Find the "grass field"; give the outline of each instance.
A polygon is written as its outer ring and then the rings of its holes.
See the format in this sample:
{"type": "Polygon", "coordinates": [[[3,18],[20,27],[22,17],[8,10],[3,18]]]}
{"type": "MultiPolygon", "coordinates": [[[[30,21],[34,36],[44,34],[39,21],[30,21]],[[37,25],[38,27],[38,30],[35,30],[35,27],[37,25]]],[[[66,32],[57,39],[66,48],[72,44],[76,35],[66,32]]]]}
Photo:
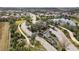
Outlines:
{"type": "Polygon", "coordinates": [[[5,22],[1,22],[0,25],[0,51],[7,51],[9,48],[9,23],[5,22]]]}

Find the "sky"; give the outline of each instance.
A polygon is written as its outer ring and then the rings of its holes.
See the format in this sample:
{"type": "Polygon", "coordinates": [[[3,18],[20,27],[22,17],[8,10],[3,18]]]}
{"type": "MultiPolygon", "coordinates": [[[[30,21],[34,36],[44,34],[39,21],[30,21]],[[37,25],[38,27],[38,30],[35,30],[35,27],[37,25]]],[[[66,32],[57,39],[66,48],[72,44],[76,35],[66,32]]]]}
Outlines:
{"type": "Polygon", "coordinates": [[[0,7],[78,7],[79,6],[78,3],[79,5],[79,0],[0,0],[0,7]]]}

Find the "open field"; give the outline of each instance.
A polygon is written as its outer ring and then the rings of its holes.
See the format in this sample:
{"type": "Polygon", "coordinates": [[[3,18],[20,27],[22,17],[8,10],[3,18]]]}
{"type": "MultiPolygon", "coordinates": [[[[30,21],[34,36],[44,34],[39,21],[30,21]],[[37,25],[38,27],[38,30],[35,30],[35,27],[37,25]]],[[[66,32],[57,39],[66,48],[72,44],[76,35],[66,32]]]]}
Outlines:
{"type": "Polygon", "coordinates": [[[2,24],[4,23],[0,23],[0,40],[2,37],[2,29],[4,25],[2,24]]]}
{"type": "Polygon", "coordinates": [[[0,51],[7,51],[9,48],[9,23],[5,22],[4,23],[0,23],[0,51]]]}

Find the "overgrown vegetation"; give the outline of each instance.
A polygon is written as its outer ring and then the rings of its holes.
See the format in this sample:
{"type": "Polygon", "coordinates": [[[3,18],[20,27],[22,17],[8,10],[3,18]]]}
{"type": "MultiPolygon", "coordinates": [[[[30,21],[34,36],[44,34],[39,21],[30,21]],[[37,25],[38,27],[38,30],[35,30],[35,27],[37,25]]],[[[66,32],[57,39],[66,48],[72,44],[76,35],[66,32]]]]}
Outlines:
{"type": "Polygon", "coordinates": [[[11,36],[10,43],[10,49],[9,47],[10,51],[31,51],[36,50],[34,51],[41,50],[45,50],[41,44],[37,41],[36,41],[34,37],[33,39],[33,35],[31,39],[32,39],[31,42],[34,47],[31,47],[27,48],[26,46],[26,42],[23,40],[26,39],[22,36],[17,27],[18,27],[18,24],[22,23],[25,19],[27,23],[31,24],[31,22],[32,20],[30,16],[25,16],[27,17],[23,16],[22,17],[17,19],[18,18],[2,18],[1,17],[0,22],[9,22],[10,26],[10,31],[11,35],[10,38],[11,36]]]}

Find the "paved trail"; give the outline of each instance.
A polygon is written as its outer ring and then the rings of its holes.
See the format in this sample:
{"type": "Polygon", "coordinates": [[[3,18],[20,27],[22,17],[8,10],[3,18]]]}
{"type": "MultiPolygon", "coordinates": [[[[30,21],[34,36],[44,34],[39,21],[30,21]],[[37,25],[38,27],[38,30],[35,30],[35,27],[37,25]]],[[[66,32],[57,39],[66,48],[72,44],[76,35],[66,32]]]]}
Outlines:
{"type": "Polygon", "coordinates": [[[78,39],[76,39],[71,31],[65,28],[60,26],[60,28],[61,28],[67,31],[68,32],[71,39],[69,40],[71,41],[77,46],[79,47],[79,41],[76,40],[78,39]]]}
{"type": "MultiPolygon", "coordinates": [[[[61,30],[56,27],[54,27],[54,29],[52,29],[50,28],[50,30],[53,34],[55,34],[62,46],[62,47],[64,47],[67,51],[78,51],[79,49],[78,48],[74,46],[74,44],[70,41],[69,40],[61,30]],[[55,30],[54,30],[55,29],[55,30]]],[[[50,27],[53,27],[51,24],[50,27]]]]}

